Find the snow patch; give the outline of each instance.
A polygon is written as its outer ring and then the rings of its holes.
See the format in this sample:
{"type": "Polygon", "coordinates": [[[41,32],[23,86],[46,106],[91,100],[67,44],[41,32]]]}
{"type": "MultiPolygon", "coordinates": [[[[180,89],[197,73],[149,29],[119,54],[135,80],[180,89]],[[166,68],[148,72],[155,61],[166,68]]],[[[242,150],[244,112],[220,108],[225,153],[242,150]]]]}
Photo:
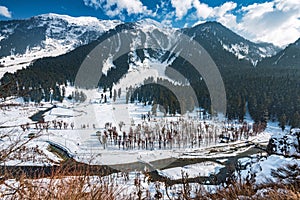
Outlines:
{"type": "Polygon", "coordinates": [[[187,174],[188,176],[188,178],[194,178],[202,176],[207,177],[213,174],[218,174],[221,168],[225,167],[225,166],[214,162],[208,161],[206,162],[204,162],[195,164],[187,165],[183,167],[178,167],[166,169],[159,171],[158,171],[160,175],[168,178],[172,180],[178,180],[182,179],[182,175],[186,176],[187,174]]]}

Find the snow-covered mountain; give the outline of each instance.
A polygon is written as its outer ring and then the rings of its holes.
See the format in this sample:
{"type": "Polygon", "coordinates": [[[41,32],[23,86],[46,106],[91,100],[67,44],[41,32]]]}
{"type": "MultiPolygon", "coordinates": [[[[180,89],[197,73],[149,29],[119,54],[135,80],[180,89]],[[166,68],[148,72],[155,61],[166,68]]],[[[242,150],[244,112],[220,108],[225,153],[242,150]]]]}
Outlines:
{"type": "Polygon", "coordinates": [[[52,57],[64,54],[74,49],[79,46],[90,43],[91,41],[95,40],[104,32],[105,32],[121,23],[120,21],[112,20],[102,20],[92,17],[71,17],[66,15],[50,14],[45,14],[23,20],[0,21],[0,65],[4,66],[0,72],[0,76],[7,71],[13,71],[29,65],[34,60],[44,57],[52,57]]]}
{"type": "MultiPolygon", "coordinates": [[[[71,17],[66,15],[50,14],[45,14],[23,20],[0,21],[0,78],[7,72],[14,72],[18,69],[26,67],[38,58],[49,57],[53,57],[64,54],[73,50],[82,45],[88,44],[100,37],[103,33],[115,28],[121,24],[130,29],[135,29],[136,34],[131,43],[131,49],[142,42],[151,47],[153,42],[159,45],[165,49],[170,50],[167,46],[173,44],[177,40],[176,36],[178,32],[186,34],[195,40],[206,49],[216,62],[218,66],[230,67],[250,65],[256,65],[258,61],[275,54],[279,49],[271,44],[259,44],[251,42],[236,34],[219,23],[213,22],[208,22],[191,28],[183,29],[179,29],[167,27],[156,21],[149,19],[145,19],[132,23],[123,23],[119,21],[111,20],[102,20],[92,17],[71,17]]],[[[157,54],[152,56],[142,55],[133,50],[130,55],[130,69],[136,66],[140,66],[146,56],[146,61],[156,62],[163,62],[165,58],[157,54]]],[[[103,69],[105,74],[111,67],[108,57],[107,61],[110,66],[103,69]]],[[[175,57],[170,60],[174,62],[175,57]]],[[[118,29],[122,29],[121,25],[118,29]]]]}
{"type": "MultiPolygon", "coordinates": [[[[188,67],[184,60],[175,53],[173,53],[176,43],[180,39],[180,35],[184,34],[190,38],[188,42],[197,41],[211,56],[219,68],[236,68],[256,66],[257,63],[264,58],[276,54],[279,48],[271,44],[263,43],[258,44],[251,42],[236,34],[219,23],[215,22],[208,22],[192,28],[184,29],[178,29],[170,27],[167,27],[156,21],[149,19],[144,19],[133,23],[125,24],[119,27],[120,31],[130,30],[131,35],[128,49],[130,49],[126,59],[123,60],[128,64],[128,72],[140,71],[139,73],[147,68],[147,76],[158,77],[162,77],[167,79],[172,82],[166,74],[166,67],[180,68],[184,65],[188,71],[188,67]],[[140,50],[141,45],[142,46],[150,49],[140,50]],[[154,72],[150,73],[153,68],[154,72]],[[149,72],[148,68],[152,68],[149,72]]],[[[109,70],[119,68],[112,61],[114,56],[114,52],[108,52],[109,58],[104,61],[104,65],[102,70],[103,74],[107,75],[109,70]]],[[[121,45],[125,45],[120,41],[116,41],[116,45],[120,45],[115,49],[119,49],[121,45]]],[[[126,75],[129,83],[136,79],[133,79],[126,75]]],[[[104,34],[102,39],[102,41],[106,39],[104,34]]],[[[187,44],[186,47],[193,46],[187,44]]],[[[192,49],[190,53],[195,52],[192,49]]],[[[140,78],[142,76],[135,76],[140,78]]],[[[122,84],[124,86],[124,79],[122,84]]]]}
{"type": "MultiPolygon", "coordinates": [[[[191,28],[183,29],[179,29],[168,27],[152,19],[145,19],[131,23],[123,23],[119,21],[101,20],[91,17],[72,17],[64,15],[50,14],[46,14],[23,20],[4,21],[0,22],[1,29],[0,34],[0,73],[0,78],[7,72],[14,72],[18,69],[28,66],[34,60],[44,57],[53,57],[65,54],[83,45],[88,45],[97,39],[103,41],[114,34],[109,32],[109,30],[120,32],[130,30],[132,35],[128,44],[130,51],[127,55],[127,59],[123,61],[122,65],[126,62],[130,71],[153,67],[155,72],[156,76],[165,76],[166,67],[170,66],[177,69],[186,62],[175,54],[172,54],[174,46],[178,39],[178,34],[184,34],[196,41],[209,53],[219,68],[232,69],[255,66],[257,62],[266,57],[274,55],[279,49],[271,44],[258,44],[251,42],[236,34],[219,23],[215,22],[208,22],[191,28]],[[164,50],[150,50],[153,46],[164,50]],[[138,49],[141,45],[150,49],[138,49]],[[176,66],[172,65],[174,61],[177,61],[176,66]]],[[[118,68],[112,62],[115,52],[109,52],[108,57],[103,60],[104,65],[102,72],[106,75],[113,68],[118,68]]],[[[87,53],[80,50],[74,54],[77,60],[79,55],[87,53]]],[[[115,41],[116,45],[124,45],[122,41],[115,41]]],[[[107,49],[111,48],[111,44],[107,44],[107,49]]],[[[86,49],[93,49],[94,44],[86,49]]]]}
{"type": "Polygon", "coordinates": [[[212,48],[212,51],[219,51],[223,49],[232,54],[240,60],[247,60],[251,62],[255,66],[261,60],[266,57],[269,57],[274,55],[281,49],[269,43],[255,43],[248,40],[240,36],[229,29],[225,27],[221,24],[217,22],[208,22],[186,30],[187,34],[194,37],[201,44],[208,50],[208,49],[212,48]]]}
{"type": "Polygon", "coordinates": [[[300,64],[300,37],[298,40],[293,43],[289,45],[283,50],[279,52],[275,55],[271,57],[266,58],[259,63],[259,66],[264,67],[283,67],[287,68],[290,67],[295,68],[299,68],[300,64]]]}

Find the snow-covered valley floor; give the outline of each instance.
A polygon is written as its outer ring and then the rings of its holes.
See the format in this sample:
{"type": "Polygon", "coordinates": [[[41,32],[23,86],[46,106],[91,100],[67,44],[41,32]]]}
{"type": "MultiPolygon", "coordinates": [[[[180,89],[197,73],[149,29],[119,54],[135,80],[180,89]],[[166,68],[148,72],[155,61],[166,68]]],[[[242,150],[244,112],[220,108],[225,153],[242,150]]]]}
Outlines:
{"type": "MultiPolygon", "coordinates": [[[[131,123],[122,125],[121,132],[119,125],[115,120],[116,115],[120,113],[114,111],[116,106],[120,106],[120,104],[96,104],[98,103],[74,104],[67,101],[63,103],[57,103],[55,107],[43,114],[44,123],[38,123],[29,119],[33,115],[38,112],[51,108],[52,105],[45,103],[41,106],[30,105],[32,104],[8,107],[3,107],[1,111],[1,132],[12,132],[16,138],[26,140],[30,134],[34,134],[38,136],[32,139],[28,145],[34,146],[38,145],[48,155],[53,157],[52,159],[57,161],[60,160],[44,148],[49,144],[54,144],[68,152],[69,155],[78,161],[90,164],[105,165],[112,165],[137,162],[143,162],[147,163],[159,160],[174,158],[201,158],[209,156],[212,157],[226,157],[237,154],[248,149],[247,145],[249,141],[257,143],[267,143],[271,133],[263,133],[247,138],[242,134],[236,141],[227,143],[220,143],[220,133],[223,126],[231,126],[227,124],[210,120],[195,120],[196,116],[193,112],[188,116],[151,117],[145,120],[141,119],[141,115],[146,115],[150,111],[151,107],[138,104],[133,104],[123,105],[129,114],[131,123]],[[116,126],[115,137],[108,131],[116,126]],[[178,131],[177,135],[167,132],[172,129],[178,131]],[[104,128],[106,123],[110,123],[109,127],[104,128]],[[168,134],[172,134],[172,138],[168,138],[168,134]],[[238,149],[238,151],[232,151],[231,148],[238,149]],[[135,135],[130,137],[130,131],[135,135]],[[127,140],[122,137],[126,134],[127,140]],[[165,129],[164,134],[160,133],[165,129]]],[[[17,163],[20,165],[32,165],[32,161],[26,162],[20,162],[17,160],[12,159],[6,162],[6,165],[13,165],[17,163]]],[[[36,162],[35,165],[41,165],[45,163],[36,162]]],[[[228,134],[234,134],[229,131],[228,134]]]]}
{"type": "MultiPolygon", "coordinates": [[[[127,195],[138,188],[133,183],[137,176],[144,180],[144,174],[150,171],[156,171],[160,177],[175,181],[181,179],[184,173],[191,179],[202,177],[210,178],[220,173],[226,173],[228,167],[235,158],[245,167],[238,176],[245,181],[251,173],[256,173],[256,183],[262,183],[271,176],[271,171],[280,168],[285,164],[292,163],[300,165],[299,159],[285,158],[281,156],[272,156],[265,158],[256,154],[260,150],[250,151],[256,146],[265,147],[268,143],[270,137],[280,132],[275,123],[270,123],[265,131],[257,133],[253,131],[253,125],[250,119],[242,124],[235,122],[221,121],[205,118],[202,113],[197,112],[189,113],[183,116],[164,116],[159,110],[156,116],[151,115],[151,106],[135,103],[124,104],[121,100],[114,102],[103,103],[99,93],[84,103],[78,103],[65,99],[62,103],[54,101],[54,105],[46,102],[40,104],[26,103],[19,99],[3,102],[1,106],[0,119],[0,147],[3,157],[0,161],[1,166],[49,166],[58,165],[62,161],[61,157],[50,150],[49,145],[55,146],[66,153],[77,162],[95,165],[107,165],[118,170],[125,170],[129,175],[129,180],[119,180],[118,175],[109,175],[109,179],[112,179],[125,189],[122,195],[127,195]],[[199,162],[175,164],[177,160],[198,160],[199,162]],[[145,168],[136,169],[137,163],[145,168]],[[10,155],[10,150],[16,151],[10,155]],[[38,116],[34,120],[33,116],[38,116]]],[[[158,182],[141,183],[145,191],[150,191],[152,197],[156,190],[158,182]]],[[[207,182],[205,187],[213,192],[218,186],[207,182]]],[[[173,193],[183,187],[174,182],[173,193]]],[[[201,184],[191,183],[195,190],[201,184]]],[[[0,190],[6,190],[3,185],[0,190]]],[[[165,196],[166,191],[161,190],[165,196]]],[[[12,184],[17,184],[12,179],[12,184]]]]}

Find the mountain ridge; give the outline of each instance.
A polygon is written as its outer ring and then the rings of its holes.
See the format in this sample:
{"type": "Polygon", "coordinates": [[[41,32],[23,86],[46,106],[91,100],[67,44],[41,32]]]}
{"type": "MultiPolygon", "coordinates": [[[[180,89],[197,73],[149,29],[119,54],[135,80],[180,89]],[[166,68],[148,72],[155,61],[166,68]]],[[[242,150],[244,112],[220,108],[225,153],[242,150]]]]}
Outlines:
{"type": "Polygon", "coordinates": [[[0,76],[2,76],[5,70],[14,72],[16,69],[20,69],[27,66],[35,60],[39,58],[58,56],[66,53],[82,45],[87,44],[95,40],[103,33],[121,23],[120,21],[112,20],[98,20],[97,18],[89,17],[72,17],[65,15],[60,15],[51,13],[37,16],[22,20],[0,21],[0,65],[6,67],[5,69],[1,69],[0,76]],[[9,69],[12,65],[13,69],[9,69]]]}
{"type": "MultiPolygon", "coordinates": [[[[9,66],[20,64],[19,68],[25,67],[38,58],[62,55],[76,48],[77,47],[95,40],[102,34],[107,31],[116,27],[117,25],[124,24],[123,22],[115,20],[100,20],[94,17],[85,16],[81,17],[73,17],[66,15],[61,15],[53,13],[49,13],[21,20],[0,21],[0,64],[6,67],[9,66]]],[[[258,54],[256,54],[249,59],[246,55],[249,45],[244,47],[239,44],[224,44],[222,47],[240,59],[248,59],[255,65],[255,63],[263,58],[274,54],[277,49],[276,47],[268,44],[262,45],[268,47],[260,58],[258,54]]],[[[142,26],[145,30],[148,26],[148,32],[156,28],[170,30],[181,30],[179,29],[166,26],[152,19],[144,19],[130,23],[138,26],[142,26]]],[[[257,44],[256,50],[258,49],[261,44],[257,44]]],[[[207,22],[204,24],[208,24],[212,22],[207,22]]],[[[251,43],[252,47],[255,43],[251,43]]],[[[197,27],[203,25],[203,24],[196,26],[197,27]]],[[[192,27],[191,30],[196,27],[192,27]]]]}
{"type": "Polygon", "coordinates": [[[296,68],[300,66],[300,37],[299,39],[295,41],[296,42],[290,44],[284,49],[280,51],[275,55],[271,57],[263,59],[262,62],[259,63],[259,67],[270,67],[283,68],[283,67],[287,68],[289,67],[296,68]]]}

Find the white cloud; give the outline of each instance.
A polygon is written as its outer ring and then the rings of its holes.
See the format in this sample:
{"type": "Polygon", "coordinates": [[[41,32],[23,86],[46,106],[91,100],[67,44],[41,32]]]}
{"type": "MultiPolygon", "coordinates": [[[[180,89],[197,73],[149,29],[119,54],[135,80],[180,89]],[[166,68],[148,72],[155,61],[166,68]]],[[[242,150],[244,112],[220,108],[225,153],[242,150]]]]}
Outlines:
{"type": "Polygon", "coordinates": [[[101,8],[104,10],[105,14],[111,17],[114,17],[121,14],[121,16],[124,11],[126,11],[128,15],[138,14],[142,14],[145,16],[151,15],[152,13],[151,11],[146,8],[140,0],[84,0],[85,5],[93,7],[97,9],[101,8]]]}
{"type": "Polygon", "coordinates": [[[300,2],[296,0],[275,0],[274,2],[276,3],[276,7],[281,10],[285,11],[285,12],[290,10],[297,9],[298,9],[298,10],[300,13],[299,8],[300,2]]]}
{"type": "Polygon", "coordinates": [[[260,17],[265,13],[272,12],[274,10],[273,7],[274,3],[272,2],[267,2],[265,3],[260,3],[262,4],[255,3],[246,7],[242,7],[241,10],[243,12],[247,12],[247,14],[248,15],[244,16],[250,19],[254,19],[260,17]]]}
{"type": "Polygon", "coordinates": [[[171,0],[171,3],[172,5],[175,9],[175,11],[177,19],[182,19],[182,17],[186,15],[188,11],[188,10],[192,8],[192,4],[193,0],[171,0]]]}
{"type": "Polygon", "coordinates": [[[175,15],[175,11],[171,12],[166,13],[168,12],[162,12],[164,13],[161,23],[165,26],[171,27],[172,25],[172,19],[175,15]]]}
{"type": "Polygon", "coordinates": [[[216,20],[246,38],[253,41],[267,42],[271,42],[279,46],[283,46],[293,42],[300,37],[300,0],[270,0],[264,3],[254,3],[250,5],[238,8],[237,3],[231,1],[226,2],[219,6],[213,7],[201,2],[201,0],[179,0],[163,1],[152,11],[147,8],[140,0],[84,0],[85,4],[96,8],[97,9],[101,8],[109,16],[113,17],[118,16],[122,19],[124,19],[126,14],[131,15],[136,14],[140,16],[151,16],[161,21],[164,24],[171,25],[174,20],[182,20],[184,16],[187,23],[198,21],[201,22],[209,20],[216,20]],[[175,9],[170,10],[170,6],[175,9]]]}
{"type": "Polygon", "coordinates": [[[197,11],[197,13],[199,17],[208,18],[218,18],[222,17],[226,15],[231,11],[235,9],[237,6],[237,4],[233,2],[227,2],[218,7],[213,7],[213,8],[208,6],[207,4],[201,3],[197,0],[194,1],[196,6],[195,7],[197,11]]]}
{"type": "Polygon", "coordinates": [[[198,0],[194,0],[193,4],[196,10],[196,14],[200,21],[210,19],[214,19],[219,22],[226,26],[230,27],[238,25],[236,23],[236,16],[231,13],[231,11],[235,9],[237,6],[237,4],[233,2],[226,2],[220,6],[216,7],[211,7],[204,3],[200,3],[200,1],[198,0]]]}
{"type": "Polygon", "coordinates": [[[275,0],[272,2],[257,4],[253,4],[248,6],[241,9],[243,16],[236,29],[240,34],[252,40],[259,41],[267,42],[271,42],[279,46],[283,46],[295,41],[300,37],[300,1],[286,0],[275,0]]]}
{"type": "Polygon", "coordinates": [[[213,12],[213,8],[208,6],[207,4],[202,3],[201,4],[199,0],[194,0],[193,4],[196,10],[197,17],[204,19],[205,19],[211,16],[212,12],[213,12]]]}
{"type": "Polygon", "coordinates": [[[227,2],[217,7],[211,7],[208,5],[197,0],[193,0],[192,7],[196,10],[194,15],[200,22],[208,20],[216,20],[241,35],[250,40],[260,42],[270,42],[279,46],[283,46],[295,41],[300,37],[300,1],[294,0],[275,0],[263,3],[256,3],[237,9],[237,4],[233,2],[227,2]],[[237,21],[238,14],[240,19],[237,21]]]}
{"type": "Polygon", "coordinates": [[[11,13],[8,9],[8,8],[4,6],[0,6],[0,15],[5,16],[3,17],[11,18],[12,17],[11,13]]]}
{"type": "Polygon", "coordinates": [[[237,17],[235,15],[228,13],[225,14],[217,19],[217,21],[224,25],[225,26],[232,29],[234,27],[238,27],[238,25],[236,21],[237,21],[237,17]]]}
{"type": "Polygon", "coordinates": [[[213,10],[213,15],[217,17],[220,17],[225,15],[229,12],[233,10],[237,7],[237,4],[233,2],[225,2],[224,4],[219,7],[215,7],[213,10]]]}

